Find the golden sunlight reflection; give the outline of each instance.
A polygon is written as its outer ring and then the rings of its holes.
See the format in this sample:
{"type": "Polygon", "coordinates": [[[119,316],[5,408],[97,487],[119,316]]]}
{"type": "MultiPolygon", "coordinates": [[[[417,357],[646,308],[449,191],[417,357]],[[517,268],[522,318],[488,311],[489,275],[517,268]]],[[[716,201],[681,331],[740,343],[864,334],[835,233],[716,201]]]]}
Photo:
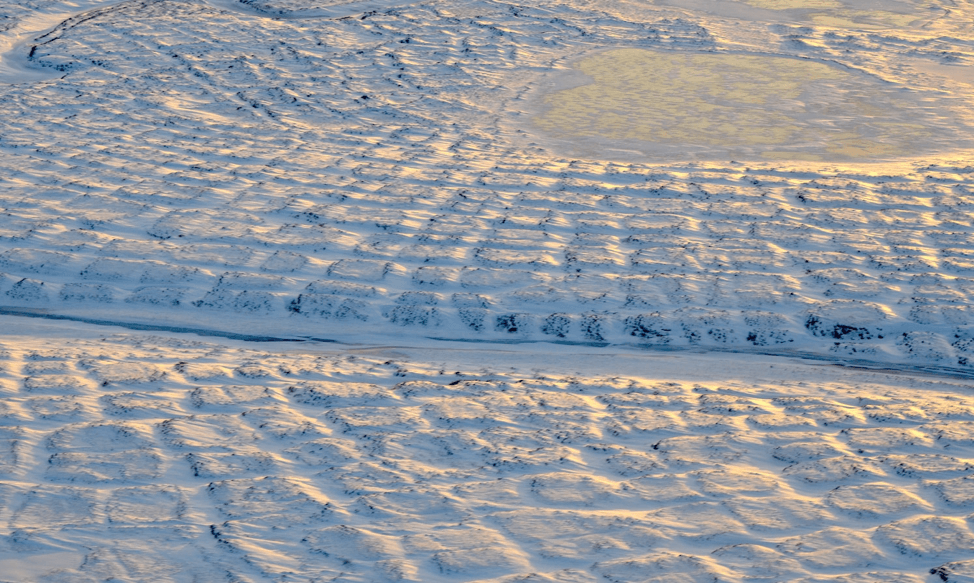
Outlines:
{"type": "Polygon", "coordinates": [[[949,9],[932,4],[912,0],[656,0],[661,4],[680,7],[688,10],[699,11],[745,20],[806,22],[818,26],[858,30],[889,29],[903,31],[912,28],[928,28],[931,22],[945,20],[964,20],[963,16],[949,14],[949,9]]]}
{"type": "Polygon", "coordinates": [[[561,86],[574,82],[574,87],[551,91],[542,98],[542,111],[534,118],[537,128],[575,148],[595,152],[610,147],[664,158],[743,158],[835,161],[889,159],[956,147],[964,143],[945,99],[936,103],[928,96],[879,81],[874,77],[811,60],[772,56],[701,53],[671,53],[637,49],[615,49],[591,55],[574,64],[576,75],[561,86]]]}

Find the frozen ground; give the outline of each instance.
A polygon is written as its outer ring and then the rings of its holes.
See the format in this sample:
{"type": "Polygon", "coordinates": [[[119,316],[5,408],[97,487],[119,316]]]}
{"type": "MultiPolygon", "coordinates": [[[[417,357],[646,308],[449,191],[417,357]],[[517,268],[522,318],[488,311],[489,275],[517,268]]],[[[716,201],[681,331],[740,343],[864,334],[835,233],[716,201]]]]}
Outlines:
{"type": "Polygon", "coordinates": [[[302,581],[353,580],[752,581],[973,581],[972,499],[974,296],[974,5],[965,1],[707,0],[369,1],[250,0],[0,1],[0,439],[0,581],[302,581]]]}
{"type": "MultiPolygon", "coordinates": [[[[545,345],[532,350],[432,342],[373,347],[310,343],[246,343],[180,335],[149,335],[80,324],[39,322],[24,333],[0,337],[0,581],[79,582],[110,581],[436,581],[665,582],[826,581],[856,583],[971,581],[974,576],[974,395],[965,379],[846,369],[779,357],[679,353],[675,355],[611,348],[545,345]]],[[[23,329],[18,318],[2,316],[0,324],[7,330],[23,329]]]]}
{"type": "MultiPolygon", "coordinates": [[[[95,4],[5,4],[9,34],[0,89],[0,306],[5,310],[263,334],[331,338],[407,336],[492,341],[538,340],[788,352],[965,368],[974,353],[974,246],[971,241],[974,170],[968,148],[974,8],[968,3],[895,3],[869,7],[821,2],[799,10],[786,2],[706,3],[703,10],[636,2],[540,2],[525,6],[500,2],[333,3],[158,0],[95,4]],[[563,91],[578,91],[579,68],[617,48],[640,49],[643,69],[660,62],[700,63],[700,76],[663,86],[700,96],[693,107],[715,107],[720,123],[680,133],[692,120],[667,129],[668,161],[655,163],[638,151],[665,121],[633,118],[639,144],[590,119],[586,136],[566,137],[563,91]],[[755,150],[775,118],[819,132],[810,141],[755,150]],[[754,157],[751,161],[720,157],[736,136],[754,157]],[[690,159],[673,159],[684,139],[690,159]],[[768,161],[791,155],[824,161],[768,161]],[[44,32],[26,30],[66,17],[44,32]]],[[[641,90],[628,105],[615,91],[597,117],[651,111],[655,98],[673,101],[644,79],[633,80],[641,90]]]]}

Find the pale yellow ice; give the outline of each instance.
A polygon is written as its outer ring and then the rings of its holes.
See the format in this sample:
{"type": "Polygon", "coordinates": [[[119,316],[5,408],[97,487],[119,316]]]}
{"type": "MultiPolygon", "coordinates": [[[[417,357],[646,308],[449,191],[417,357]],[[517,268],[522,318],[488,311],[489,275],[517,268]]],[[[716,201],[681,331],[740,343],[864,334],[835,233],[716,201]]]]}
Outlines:
{"type": "Polygon", "coordinates": [[[911,23],[921,18],[920,14],[906,14],[880,10],[859,10],[845,9],[839,1],[835,0],[744,0],[746,4],[759,8],[771,10],[829,10],[825,12],[816,12],[808,16],[814,23],[821,26],[830,26],[842,28],[884,28],[888,27],[905,28],[911,23]]]}
{"type": "Polygon", "coordinates": [[[815,25],[842,28],[893,28],[902,29],[921,19],[919,15],[904,14],[885,11],[861,11],[848,10],[831,13],[816,13],[809,16],[815,25]]]}
{"type": "Polygon", "coordinates": [[[637,142],[666,151],[678,151],[681,144],[694,152],[754,155],[771,159],[840,159],[899,156],[924,140],[929,132],[910,115],[908,103],[899,104],[896,97],[855,74],[814,61],[779,57],[660,52],[637,49],[622,49],[603,52],[582,60],[575,66],[594,82],[548,95],[544,101],[545,111],[536,118],[537,125],[543,130],[565,139],[590,138],[637,142]]]}
{"type": "Polygon", "coordinates": [[[843,5],[835,0],[746,0],[746,4],[760,8],[774,10],[805,9],[838,8],[843,5]]]}

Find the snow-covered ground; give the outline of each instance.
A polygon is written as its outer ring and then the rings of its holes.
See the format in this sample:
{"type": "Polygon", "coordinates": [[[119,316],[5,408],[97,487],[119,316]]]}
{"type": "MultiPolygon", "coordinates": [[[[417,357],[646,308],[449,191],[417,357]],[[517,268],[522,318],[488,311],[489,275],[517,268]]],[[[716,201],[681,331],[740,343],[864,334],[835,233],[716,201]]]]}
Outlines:
{"type": "Polygon", "coordinates": [[[525,4],[491,0],[0,0],[0,343],[6,346],[0,381],[0,506],[0,581],[178,580],[422,580],[675,581],[816,580],[857,581],[974,581],[971,511],[974,333],[974,4],[965,0],[541,0],[525,4]]]}
{"type": "MultiPolygon", "coordinates": [[[[8,82],[29,69],[22,82],[0,86],[0,150],[0,306],[5,310],[263,334],[333,338],[406,336],[495,341],[538,340],[808,353],[964,368],[974,352],[972,206],[971,105],[972,5],[891,3],[885,12],[852,7],[779,10],[718,2],[719,14],[633,2],[507,4],[502,2],[417,2],[404,5],[165,1],[116,3],[88,9],[33,37],[17,27],[34,9],[10,10],[17,43],[2,57],[8,82]],[[632,98],[621,95],[613,74],[631,71],[632,98]],[[688,119],[669,124],[651,111],[676,112],[686,103],[688,119]],[[666,162],[639,152],[658,134],[666,162]],[[648,79],[657,68],[672,75],[684,64],[687,79],[648,79]],[[596,82],[583,76],[606,61],[608,69],[596,82]],[[821,25],[823,10],[850,22],[821,25]],[[592,87],[607,87],[604,103],[592,101],[592,87]],[[747,153],[750,161],[719,157],[747,153]],[[712,111],[714,123],[695,123],[712,111]]],[[[45,15],[72,7],[51,3],[45,15]]]]}
{"type": "MultiPolygon", "coordinates": [[[[683,353],[672,355],[614,348],[546,345],[531,349],[433,342],[363,347],[316,343],[250,343],[171,334],[150,335],[81,324],[43,322],[1,338],[0,581],[434,581],[669,582],[819,581],[872,582],[970,581],[974,575],[974,400],[968,380],[841,368],[778,357],[683,353]]],[[[24,329],[17,317],[2,316],[0,323],[7,330],[24,329]]]]}

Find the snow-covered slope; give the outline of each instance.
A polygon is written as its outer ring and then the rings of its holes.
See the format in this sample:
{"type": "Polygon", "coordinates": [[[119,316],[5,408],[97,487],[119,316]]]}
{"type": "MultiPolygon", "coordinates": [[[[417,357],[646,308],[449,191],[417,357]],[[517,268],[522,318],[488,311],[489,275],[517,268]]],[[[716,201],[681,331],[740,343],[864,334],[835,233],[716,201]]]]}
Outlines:
{"type": "MultiPolygon", "coordinates": [[[[960,137],[971,122],[972,9],[969,3],[890,4],[882,10],[824,2],[797,9],[787,2],[711,3],[679,7],[637,2],[372,2],[354,3],[134,1],[101,4],[3,5],[11,31],[0,90],[0,306],[5,310],[271,335],[332,338],[405,336],[498,341],[539,340],[786,352],[966,367],[974,350],[970,301],[974,283],[970,216],[974,167],[960,137]],[[944,125],[913,155],[851,163],[708,159],[658,162],[608,150],[572,158],[563,135],[548,134],[533,121],[563,74],[589,52],[620,46],[671,54],[762,55],[804,59],[858,76],[914,108],[919,127],[934,115],[944,125]],[[41,11],[66,18],[52,29],[26,34],[22,29],[41,11]]],[[[859,123],[835,111],[835,125],[859,123]]]]}
{"type": "MultiPolygon", "coordinates": [[[[0,581],[79,582],[322,581],[673,582],[816,581],[875,582],[969,581],[974,575],[974,401],[968,381],[815,365],[778,357],[690,354],[664,355],[609,348],[538,346],[531,350],[434,343],[381,347],[223,342],[178,335],[150,336],[77,324],[40,322],[25,333],[0,336],[0,581]]],[[[23,319],[3,316],[0,326],[15,330],[23,319]]]]}

